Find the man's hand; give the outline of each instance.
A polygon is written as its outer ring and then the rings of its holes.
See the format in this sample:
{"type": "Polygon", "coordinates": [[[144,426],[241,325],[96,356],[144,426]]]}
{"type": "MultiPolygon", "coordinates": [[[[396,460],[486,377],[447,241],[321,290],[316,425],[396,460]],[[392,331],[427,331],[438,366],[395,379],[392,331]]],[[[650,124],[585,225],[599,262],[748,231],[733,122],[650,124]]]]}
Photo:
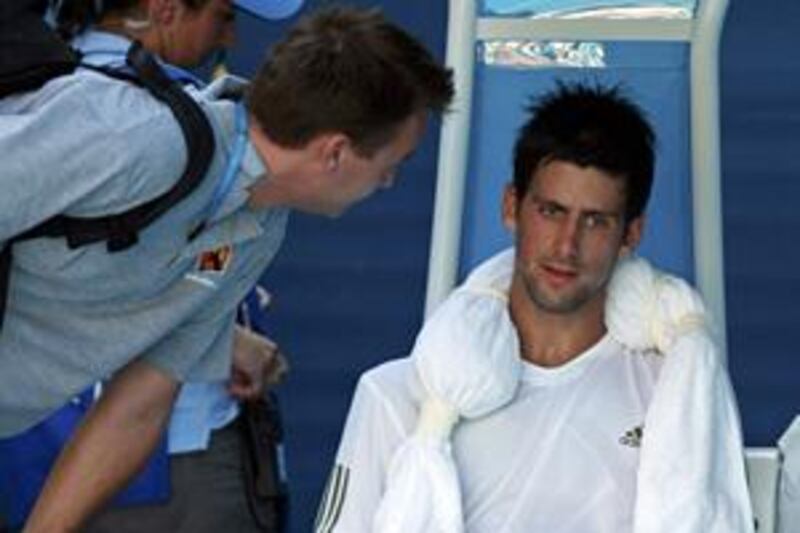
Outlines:
{"type": "Polygon", "coordinates": [[[232,374],[228,389],[231,395],[241,400],[249,400],[259,398],[264,392],[265,388],[273,386],[280,382],[288,369],[288,363],[278,348],[277,344],[269,339],[237,325],[234,336],[232,374]]]}

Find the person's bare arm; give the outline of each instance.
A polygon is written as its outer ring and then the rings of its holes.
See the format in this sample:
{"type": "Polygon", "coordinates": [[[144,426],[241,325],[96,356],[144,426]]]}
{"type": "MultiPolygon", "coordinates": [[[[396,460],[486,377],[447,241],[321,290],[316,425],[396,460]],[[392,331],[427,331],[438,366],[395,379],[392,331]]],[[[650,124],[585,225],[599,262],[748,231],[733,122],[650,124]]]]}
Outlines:
{"type": "Polygon", "coordinates": [[[101,398],[92,409],[63,450],[51,472],[24,529],[25,533],[53,533],[77,531],[84,522],[128,482],[143,466],[155,448],[168,421],[180,384],[154,367],[143,361],[134,361],[119,372],[106,388],[101,398]]]}

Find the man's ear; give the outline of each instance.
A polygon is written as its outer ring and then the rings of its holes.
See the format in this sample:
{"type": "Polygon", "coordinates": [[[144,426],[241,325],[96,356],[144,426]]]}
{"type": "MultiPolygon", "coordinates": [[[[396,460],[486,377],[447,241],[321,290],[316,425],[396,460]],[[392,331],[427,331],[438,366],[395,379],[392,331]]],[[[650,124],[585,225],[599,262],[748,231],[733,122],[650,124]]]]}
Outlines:
{"type": "Polygon", "coordinates": [[[319,142],[318,147],[319,149],[318,156],[323,169],[327,172],[337,172],[340,168],[345,157],[347,151],[351,144],[350,138],[346,135],[342,133],[325,134],[318,139],[319,142]]]}
{"type": "Polygon", "coordinates": [[[516,190],[512,183],[508,183],[505,187],[502,202],[502,213],[501,213],[504,226],[513,234],[516,230],[516,225],[518,202],[516,190]]]}
{"type": "Polygon", "coordinates": [[[641,215],[630,221],[626,226],[621,248],[619,253],[620,257],[630,255],[638,246],[641,240],[643,234],[645,222],[645,215],[641,215]]]}

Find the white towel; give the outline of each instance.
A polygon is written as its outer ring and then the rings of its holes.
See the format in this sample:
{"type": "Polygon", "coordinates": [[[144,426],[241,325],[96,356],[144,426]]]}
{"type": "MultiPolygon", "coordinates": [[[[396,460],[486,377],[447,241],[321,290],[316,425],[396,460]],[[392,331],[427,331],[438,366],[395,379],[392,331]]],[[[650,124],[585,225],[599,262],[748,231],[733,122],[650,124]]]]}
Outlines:
{"type": "Polygon", "coordinates": [[[746,481],[739,417],[729,379],[709,330],[707,315],[700,297],[684,280],[657,271],[641,258],[621,262],[611,282],[606,308],[606,320],[609,333],[622,343],[634,348],[656,347],[665,358],[645,419],[638,473],[634,533],[741,533],[753,531],[753,521],[746,481]]]}
{"type": "Polygon", "coordinates": [[[473,418],[488,414],[512,400],[518,386],[521,367],[517,335],[507,311],[507,289],[510,277],[510,264],[506,257],[500,257],[479,267],[460,288],[454,291],[427,321],[418,336],[411,356],[429,397],[421,406],[416,430],[396,451],[390,463],[387,475],[387,487],[375,516],[374,531],[382,533],[460,533],[463,529],[460,488],[450,443],[450,433],[459,416],[473,418]]]}
{"type": "MultiPolygon", "coordinates": [[[[606,324],[612,337],[634,349],[658,348],[666,357],[645,421],[645,435],[641,446],[634,533],[742,533],[752,531],[753,525],[745,479],[738,415],[729,381],[707,329],[706,313],[697,292],[680,279],[655,271],[643,258],[621,261],[610,285],[606,309],[606,324]]],[[[513,270],[514,250],[507,250],[484,262],[445,301],[422,327],[411,356],[429,397],[422,403],[416,430],[395,452],[387,473],[387,487],[375,515],[374,530],[378,533],[462,533],[464,528],[458,473],[451,451],[450,435],[459,418],[480,417],[502,407],[514,397],[521,370],[517,333],[508,313],[507,296],[513,270]]]]}

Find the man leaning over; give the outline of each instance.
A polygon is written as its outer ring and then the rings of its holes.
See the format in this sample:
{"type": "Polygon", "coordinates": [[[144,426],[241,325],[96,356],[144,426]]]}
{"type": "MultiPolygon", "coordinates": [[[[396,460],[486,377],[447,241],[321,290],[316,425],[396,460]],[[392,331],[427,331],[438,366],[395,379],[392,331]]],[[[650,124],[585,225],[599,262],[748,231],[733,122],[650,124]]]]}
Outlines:
{"type": "MultiPolygon", "coordinates": [[[[0,434],[8,435],[30,426],[95,380],[119,371],[56,465],[27,526],[28,532],[74,530],[140,466],[162,431],[180,382],[222,379],[228,375],[235,306],[273,258],[282,241],[289,209],[337,217],[354,203],[391,184],[398,165],[413,152],[422,134],[428,113],[445,109],[453,96],[451,77],[417,41],[373,11],[336,8],[317,13],[301,22],[274,48],[248,89],[244,106],[226,98],[232,85],[224,80],[195,95],[212,121],[218,146],[207,178],[197,190],[140,234],[140,243],[126,252],[109,255],[101,245],[70,251],[59,239],[23,242],[16,248],[0,353],[0,434]],[[208,211],[217,181],[238,144],[243,158],[231,190],[213,212],[208,211]],[[219,268],[208,269],[200,259],[207,253],[218,253],[227,258],[219,268]]],[[[0,239],[20,232],[32,219],[64,211],[84,216],[127,208],[166,189],[182,169],[181,136],[169,112],[138,88],[89,71],[51,81],[39,91],[2,100],[12,126],[0,139],[0,145],[18,147],[3,181],[26,181],[0,209],[0,239]],[[52,131],[52,116],[72,116],[69,135],[52,131]]]]}
{"type": "MultiPolygon", "coordinates": [[[[160,531],[190,530],[195,532],[216,531],[227,528],[243,531],[260,531],[248,508],[244,471],[238,400],[251,400],[262,395],[267,381],[277,379],[284,366],[277,360],[280,356],[274,343],[236,326],[233,345],[233,366],[230,380],[185,383],[177,397],[168,425],[166,451],[169,455],[169,496],[167,501],[111,508],[99,514],[86,530],[91,532],[160,531]]],[[[238,2],[227,0],[168,0],[159,2],[138,0],[106,0],[99,8],[93,0],[62,0],[56,18],[60,31],[67,36],[73,36],[72,45],[82,53],[82,62],[98,66],[121,68],[132,40],[136,40],[162,60],[170,76],[187,85],[201,89],[205,84],[185,69],[199,66],[223,48],[233,43],[235,9],[242,9],[238,2]]],[[[256,14],[266,21],[288,15],[287,6],[299,7],[299,2],[281,3],[264,0],[257,3],[248,2],[244,8],[261,10],[256,14]]]]}

